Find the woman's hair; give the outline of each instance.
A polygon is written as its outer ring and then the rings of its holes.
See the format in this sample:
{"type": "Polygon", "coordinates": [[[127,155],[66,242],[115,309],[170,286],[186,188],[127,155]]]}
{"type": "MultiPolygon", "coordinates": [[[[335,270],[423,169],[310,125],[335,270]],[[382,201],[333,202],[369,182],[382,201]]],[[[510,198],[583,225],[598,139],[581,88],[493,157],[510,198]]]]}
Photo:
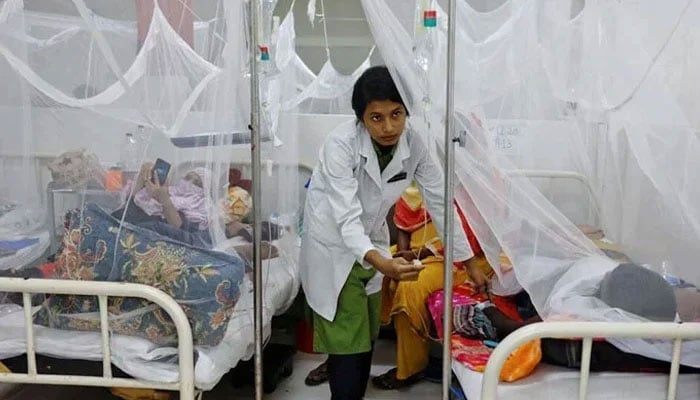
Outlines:
{"type": "Polygon", "coordinates": [[[362,120],[365,111],[368,104],[372,101],[380,101],[387,100],[401,104],[407,109],[405,104],[386,66],[375,66],[369,68],[359,77],[354,86],[352,96],[352,107],[358,120],[362,120]]]}

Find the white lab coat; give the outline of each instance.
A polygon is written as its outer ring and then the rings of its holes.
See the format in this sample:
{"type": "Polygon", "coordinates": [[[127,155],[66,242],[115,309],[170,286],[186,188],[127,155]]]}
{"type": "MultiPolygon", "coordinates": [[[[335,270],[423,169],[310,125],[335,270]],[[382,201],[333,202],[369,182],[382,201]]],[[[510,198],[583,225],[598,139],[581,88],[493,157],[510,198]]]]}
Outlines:
{"type": "MultiPolygon", "coordinates": [[[[444,212],[444,180],[442,171],[430,156],[428,149],[421,137],[407,125],[399,141],[392,160],[381,174],[371,138],[364,125],[353,120],[339,126],[331,132],[322,145],[319,155],[319,161],[314,170],[306,197],[301,249],[299,265],[302,284],[308,303],[317,314],[330,321],[334,319],[337,307],[337,300],[355,261],[360,261],[366,269],[372,267],[363,260],[369,250],[375,249],[390,258],[388,228],[386,224],[386,215],[408,185],[415,180],[421,190],[424,202],[439,232],[443,232],[444,212]]],[[[455,261],[463,261],[471,258],[473,254],[459,222],[456,222],[454,231],[455,261]]],[[[378,272],[366,287],[368,295],[381,290],[382,274],[378,272]]]]}

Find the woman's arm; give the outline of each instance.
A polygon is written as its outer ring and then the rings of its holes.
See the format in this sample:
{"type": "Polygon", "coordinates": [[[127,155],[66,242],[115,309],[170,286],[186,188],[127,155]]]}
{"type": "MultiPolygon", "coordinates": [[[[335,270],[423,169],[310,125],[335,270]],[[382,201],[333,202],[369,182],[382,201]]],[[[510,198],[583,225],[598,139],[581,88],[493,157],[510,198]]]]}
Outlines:
{"type": "Polygon", "coordinates": [[[170,197],[168,186],[161,186],[156,178],[153,180],[147,179],[143,181],[146,189],[152,197],[162,205],[163,209],[163,213],[168,224],[169,224],[178,228],[182,227],[183,223],[182,219],[178,211],[173,204],[170,197]]]}
{"type": "Polygon", "coordinates": [[[409,232],[398,229],[397,244],[397,248],[398,252],[410,251],[411,249],[410,247],[411,235],[409,232]]]}
{"type": "Polygon", "coordinates": [[[435,255],[430,249],[424,247],[419,249],[415,251],[411,248],[411,233],[398,229],[397,246],[397,251],[394,257],[401,257],[409,261],[416,259],[422,260],[423,259],[435,255]]]}
{"type": "Polygon", "coordinates": [[[134,185],[133,189],[133,193],[136,193],[145,187],[145,182],[150,180],[150,177],[153,176],[153,170],[154,164],[150,162],[146,162],[142,164],[142,165],[134,185]]]}

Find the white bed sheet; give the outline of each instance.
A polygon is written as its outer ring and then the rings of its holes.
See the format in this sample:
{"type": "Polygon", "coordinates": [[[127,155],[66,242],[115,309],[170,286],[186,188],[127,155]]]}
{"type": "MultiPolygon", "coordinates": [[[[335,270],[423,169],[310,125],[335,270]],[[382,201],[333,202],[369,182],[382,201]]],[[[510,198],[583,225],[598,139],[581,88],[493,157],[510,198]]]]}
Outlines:
{"type": "MultiPolygon", "coordinates": [[[[198,389],[209,390],[216,385],[223,375],[241,360],[250,358],[254,352],[253,303],[252,282],[247,277],[241,288],[241,295],[229,324],[225,337],[218,346],[198,346],[195,369],[195,383],[198,389]]],[[[177,349],[173,347],[159,347],[144,339],[120,335],[112,335],[112,363],[135,378],[165,382],[174,382],[178,379],[177,349]]],[[[270,334],[271,317],[286,310],[296,296],[299,286],[299,277],[294,257],[279,257],[263,262],[263,274],[265,285],[264,327],[266,336],[270,334]]],[[[101,336],[99,332],[83,332],[52,329],[35,325],[36,353],[53,357],[70,359],[101,360],[101,336]]],[[[16,312],[18,307],[13,305],[0,305],[0,358],[14,357],[26,353],[23,312],[16,312]]]]}
{"type": "MultiPolygon", "coordinates": [[[[665,399],[668,387],[668,374],[653,374],[605,372],[603,373],[591,373],[588,388],[588,400],[652,400],[665,399]]],[[[579,392],[579,371],[548,365],[541,363],[533,375],[517,382],[499,385],[498,392],[498,400],[561,399],[577,399],[579,392]]],[[[483,374],[469,369],[458,361],[453,361],[453,371],[458,379],[468,400],[481,400],[481,389],[483,374]]],[[[694,374],[681,374],[679,380],[677,400],[696,400],[700,398],[700,375],[694,374]]]]}
{"type": "Polygon", "coordinates": [[[38,242],[32,245],[18,251],[14,255],[8,256],[0,257],[0,270],[19,269],[25,268],[33,265],[46,251],[49,247],[50,241],[49,231],[42,231],[29,234],[7,238],[1,238],[4,240],[18,240],[28,238],[34,238],[38,239],[38,242]]]}

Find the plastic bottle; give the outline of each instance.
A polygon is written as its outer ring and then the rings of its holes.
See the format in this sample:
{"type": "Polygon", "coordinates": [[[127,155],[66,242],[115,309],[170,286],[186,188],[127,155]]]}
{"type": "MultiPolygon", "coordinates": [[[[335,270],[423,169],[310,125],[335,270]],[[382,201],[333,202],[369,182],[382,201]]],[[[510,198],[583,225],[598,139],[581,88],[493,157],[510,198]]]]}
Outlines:
{"type": "Polygon", "coordinates": [[[139,146],[137,138],[131,133],[127,132],[122,142],[120,156],[120,163],[124,176],[125,180],[133,179],[133,178],[137,173],[139,169],[139,146]]]}
{"type": "Polygon", "coordinates": [[[681,280],[677,277],[671,274],[669,270],[671,269],[671,265],[669,261],[663,261],[661,264],[661,273],[663,277],[671,286],[675,287],[680,286],[681,282],[681,280]]]}

